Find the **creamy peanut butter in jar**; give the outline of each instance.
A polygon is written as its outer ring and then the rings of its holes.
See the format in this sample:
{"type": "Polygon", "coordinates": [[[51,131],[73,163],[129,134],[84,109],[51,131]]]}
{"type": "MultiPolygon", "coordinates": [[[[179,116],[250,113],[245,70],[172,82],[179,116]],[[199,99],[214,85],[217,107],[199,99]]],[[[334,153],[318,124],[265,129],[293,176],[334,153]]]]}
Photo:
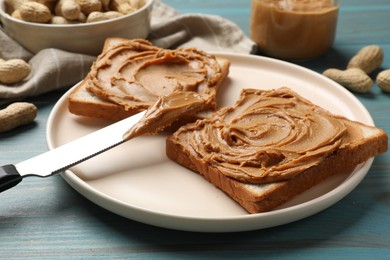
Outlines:
{"type": "Polygon", "coordinates": [[[250,35],[252,39],[258,46],[260,52],[266,55],[278,58],[293,60],[311,59],[319,56],[323,54],[332,46],[335,36],[339,6],[340,1],[336,0],[252,0],[252,8],[250,28],[250,35]]]}

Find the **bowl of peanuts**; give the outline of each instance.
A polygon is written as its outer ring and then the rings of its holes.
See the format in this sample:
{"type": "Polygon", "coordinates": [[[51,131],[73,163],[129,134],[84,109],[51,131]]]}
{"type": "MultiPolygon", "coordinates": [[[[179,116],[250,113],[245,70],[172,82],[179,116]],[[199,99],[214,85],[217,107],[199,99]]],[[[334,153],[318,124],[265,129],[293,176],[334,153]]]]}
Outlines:
{"type": "Polygon", "coordinates": [[[110,37],[133,38],[146,38],[150,30],[150,23],[153,0],[0,0],[0,18],[4,32],[29,51],[37,54],[40,50],[48,48],[55,48],[70,52],[92,55],[97,55],[101,53],[105,39],[110,37]]]}

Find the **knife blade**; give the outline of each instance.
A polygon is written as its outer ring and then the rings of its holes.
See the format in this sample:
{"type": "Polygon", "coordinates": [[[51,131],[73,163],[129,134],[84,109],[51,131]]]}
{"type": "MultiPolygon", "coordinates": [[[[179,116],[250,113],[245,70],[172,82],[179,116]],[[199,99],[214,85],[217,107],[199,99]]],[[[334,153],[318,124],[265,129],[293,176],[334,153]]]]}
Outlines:
{"type": "Polygon", "coordinates": [[[112,124],[89,134],[85,136],[65,144],[47,152],[41,154],[29,159],[16,164],[8,164],[0,167],[0,192],[4,191],[15,186],[25,177],[31,176],[46,177],[56,174],[106,151],[119,145],[127,141],[124,137],[125,133],[143,117],[146,112],[146,110],[137,114],[112,124]]]}

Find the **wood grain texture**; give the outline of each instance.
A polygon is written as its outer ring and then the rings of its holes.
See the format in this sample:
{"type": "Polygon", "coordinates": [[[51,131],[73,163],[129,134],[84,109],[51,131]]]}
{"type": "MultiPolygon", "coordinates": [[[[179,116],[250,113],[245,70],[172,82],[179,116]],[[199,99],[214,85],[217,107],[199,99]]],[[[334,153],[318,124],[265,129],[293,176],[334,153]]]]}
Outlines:
{"type": "MultiPolygon", "coordinates": [[[[182,232],[149,226],[117,216],[93,204],[77,193],[59,175],[47,179],[31,178],[12,189],[0,194],[0,259],[23,259],[27,257],[35,259],[87,259],[91,258],[114,259],[141,258],[177,259],[220,258],[255,258],[268,257],[273,258],[312,259],[319,256],[323,259],[389,259],[390,252],[390,154],[386,153],[377,157],[367,176],[359,186],[343,200],[326,210],[313,216],[297,222],[265,230],[228,234],[213,234],[182,232]]],[[[347,61],[358,49],[368,44],[380,44],[384,50],[385,58],[382,68],[390,68],[390,0],[343,0],[335,44],[331,51],[319,59],[298,64],[319,72],[329,67],[344,67],[347,61]]],[[[8,133],[0,134],[0,164],[16,163],[47,150],[45,131],[48,116],[54,104],[63,93],[57,92],[27,100],[34,102],[39,108],[38,116],[34,124],[22,127],[8,133]]],[[[248,34],[250,7],[249,1],[225,0],[202,1],[196,0],[165,0],[165,2],[183,13],[204,13],[220,15],[233,21],[248,34]]],[[[377,125],[390,134],[390,95],[382,93],[375,85],[370,93],[355,96],[367,107],[377,125]]]]}

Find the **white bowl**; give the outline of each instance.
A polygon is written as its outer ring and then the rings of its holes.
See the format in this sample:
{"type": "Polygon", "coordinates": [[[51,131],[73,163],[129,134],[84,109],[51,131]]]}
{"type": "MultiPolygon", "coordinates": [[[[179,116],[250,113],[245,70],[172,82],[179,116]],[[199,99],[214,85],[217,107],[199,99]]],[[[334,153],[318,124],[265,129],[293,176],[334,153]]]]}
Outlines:
{"type": "Polygon", "coordinates": [[[36,53],[45,48],[56,48],[71,52],[93,55],[100,55],[105,39],[109,37],[136,38],[146,38],[150,30],[151,11],[153,4],[153,0],[147,0],[144,6],[138,10],[130,14],[121,17],[99,22],[89,23],[56,25],[52,24],[46,24],[27,22],[14,18],[5,12],[5,5],[4,0],[0,0],[0,18],[5,32],[12,38],[32,53],[36,53]]]}

